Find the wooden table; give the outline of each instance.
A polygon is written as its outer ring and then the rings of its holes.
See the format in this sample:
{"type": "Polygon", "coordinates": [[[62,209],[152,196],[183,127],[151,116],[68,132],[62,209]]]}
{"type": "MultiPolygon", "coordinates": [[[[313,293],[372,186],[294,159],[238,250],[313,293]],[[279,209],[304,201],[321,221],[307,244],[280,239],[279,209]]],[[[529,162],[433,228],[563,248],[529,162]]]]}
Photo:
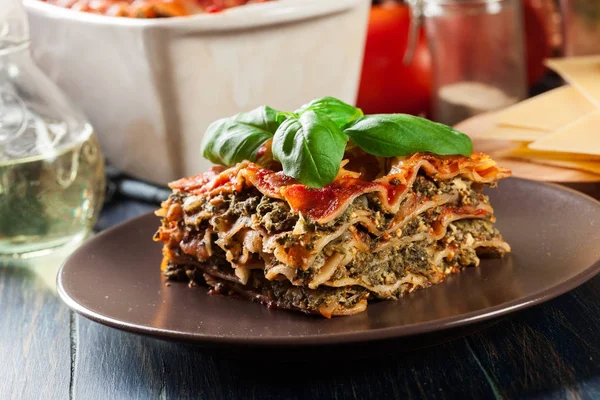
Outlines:
{"type": "MultiPolygon", "coordinates": [[[[52,283],[60,261],[46,260],[43,264],[28,267],[0,266],[0,399],[200,399],[313,399],[472,398],[600,398],[600,275],[573,291],[547,303],[515,314],[484,330],[441,345],[398,354],[391,351],[389,357],[338,362],[294,362],[281,353],[282,363],[225,358],[188,346],[129,334],[94,323],[69,311],[56,296],[52,283]]],[[[122,200],[106,207],[98,224],[100,229],[153,209],[154,205],[122,200]]]]}

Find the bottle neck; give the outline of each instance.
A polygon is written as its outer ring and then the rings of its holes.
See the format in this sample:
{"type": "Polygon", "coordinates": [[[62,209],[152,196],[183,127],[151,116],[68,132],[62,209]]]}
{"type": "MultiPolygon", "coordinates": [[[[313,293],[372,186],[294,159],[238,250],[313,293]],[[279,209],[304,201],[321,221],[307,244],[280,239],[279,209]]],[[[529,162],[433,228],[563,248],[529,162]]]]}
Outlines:
{"type": "Polygon", "coordinates": [[[0,56],[18,52],[27,49],[30,40],[29,29],[26,16],[20,0],[0,0],[0,56]]]}

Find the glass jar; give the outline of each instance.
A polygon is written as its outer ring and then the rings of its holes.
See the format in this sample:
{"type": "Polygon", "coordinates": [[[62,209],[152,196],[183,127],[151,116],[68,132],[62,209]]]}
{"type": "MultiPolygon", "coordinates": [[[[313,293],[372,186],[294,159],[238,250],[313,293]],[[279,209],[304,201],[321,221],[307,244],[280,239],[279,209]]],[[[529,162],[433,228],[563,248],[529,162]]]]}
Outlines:
{"type": "Polygon", "coordinates": [[[600,0],[561,0],[561,8],[563,27],[563,40],[564,56],[570,56],[600,55],[600,0]]]}
{"type": "Polygon", "coordinates": [[[90,125],[82,115],[64,95],[34,64],[30,55],[28,28],[20,0],[0,0],[0,258],[19,258],[44,254],[60,246],[81,240],[88,234],[96,220],[102,203],[105,189],[104,164],[97,140],[90,125]]]}
{"type": "Polygon", "coordinates": [[[520,0],[410,0],[413,19],[411,35],[415,36],[419,25],[423,22],[432,57],[432,78],[433,82],[432,109],[432,119],[446,124],[453,125],[465,119],[478,114],[503,108],[524,99],[526,95],[526,74],[524,52],[522,14],[522,6],[520,0]]]}

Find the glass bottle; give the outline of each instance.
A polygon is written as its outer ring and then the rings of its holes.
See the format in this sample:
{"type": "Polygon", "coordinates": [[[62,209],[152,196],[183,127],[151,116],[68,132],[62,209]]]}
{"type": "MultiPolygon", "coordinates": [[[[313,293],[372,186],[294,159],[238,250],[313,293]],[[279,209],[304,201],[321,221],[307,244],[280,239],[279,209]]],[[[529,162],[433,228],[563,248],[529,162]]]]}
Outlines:
{"type": "Polygon", "coordinates": [[[432,119],[446,124],[453,125],[465,119],[478,114],[503,108],[524,99],[526,95],[526,71],[524,61],[522,6],[520,0],[409,0],[412,11],[412,33],[414,38],[419,25],[423,22],[432,57],[432,77],[433,83],[432,106],[432,119]]]}
{"type": "Polygon", "coordinates": [[[104,163],[97,140],[89,123],[57,87],[33,63],[29,50],[29,38],[27,22],[20,0],[0,0],[0,258],[24,258],[47,253],[60,246],[81,240],[88,234],[96,220],[102,203],[105,189],[104,163]]]}

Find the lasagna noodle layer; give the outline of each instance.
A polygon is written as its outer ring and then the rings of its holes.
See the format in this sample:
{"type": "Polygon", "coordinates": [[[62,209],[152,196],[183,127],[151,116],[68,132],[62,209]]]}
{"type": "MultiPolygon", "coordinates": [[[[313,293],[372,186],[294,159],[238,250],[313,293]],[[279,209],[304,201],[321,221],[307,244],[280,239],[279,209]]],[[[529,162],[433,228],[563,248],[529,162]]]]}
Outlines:
{"type": "Polygon", "coordinates": [[[310,188],[279,172],[262,168],[250,162],[244,162],[228,169],[214,167],[206,173],[190,178],[186,178],[171,183],[170,187],[176,191],[197,195],[215,196],[220,193],[242,192],[246,187],[254,187],[265,196],[285,200],[294,212],[298,212],[320,224],[327,223],[340,216],[351,203],[359,196],[366,193],[376,193],[384,210],[393,213],[397,212],[400,205],[420,170],[424,170],[425,174],[439,180],[450,180],[458,176],[476,183],[493,183],[510,175],[509,171],[499,167],[489,156],[475,152],[470,158],[459,156],[436,156],[418,153],[408,158],[396,158],[391,162],[388,174],[373,181],[362,180],[355,172],[342,169],[335,180],[331,184],[319,189],[310,188]]]}

